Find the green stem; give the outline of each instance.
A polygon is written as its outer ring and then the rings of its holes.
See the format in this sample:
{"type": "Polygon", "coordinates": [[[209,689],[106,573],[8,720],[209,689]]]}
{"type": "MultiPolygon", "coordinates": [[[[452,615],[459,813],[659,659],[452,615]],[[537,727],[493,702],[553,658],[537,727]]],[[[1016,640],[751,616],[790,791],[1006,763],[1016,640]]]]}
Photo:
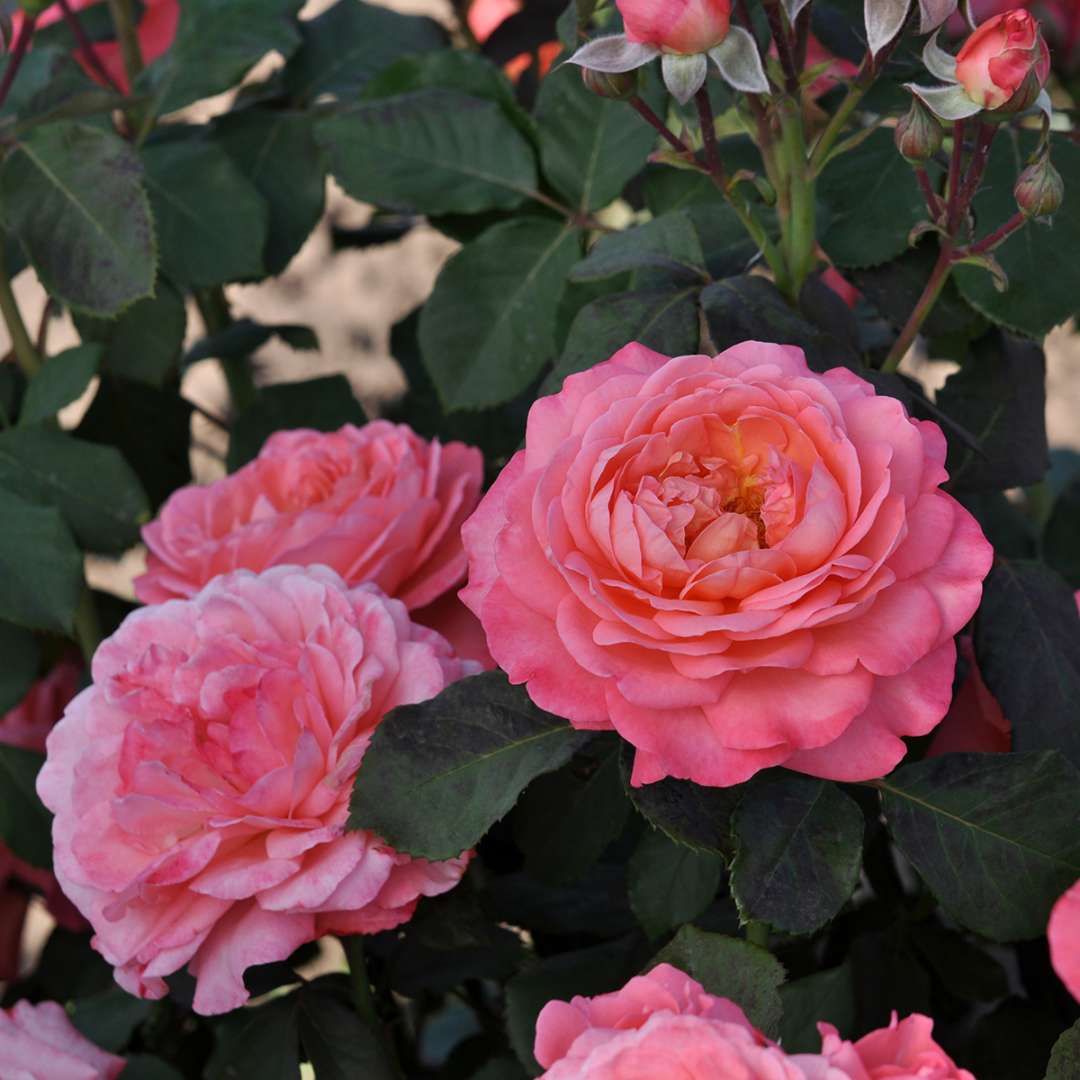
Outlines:
{"type": "Polygon", "coordinates": [[[3,259],[5,236],[0,232],[0,313],[7,327],[16,359],[25,376],[29,379],[34,377],[40,369],[42,362],[22,318],[3,259]]]}
{"type": "Polygon", "coordinates": [[[812,177],[818,175],[824,167],[837,140],[842,133],[851,115],[869,88],[869,83],[863,84],[863,71],[866,67],[866,60],[854,81],[849,85],[846,95],[815,144],[810,160],[809,172],[812,177]]]}
{"type": "Polygon", "coordinates": [[[788,266],[791,274],[790,294],[793,301],[797,301],[802,286],[814,265],[816,248],[816,221],[814,183],[809,174],[801,109],[797,100],[792,99],[785,103],[781,115],[782,152],[786,160],[789,190],[788,213],[783,223],[788,266]]]}
{"type": "MultiPolygon", "coordinates": [[[[256,389],[251,371],[250,358],[245,356],[221,358],[220,362],[228,385],[233,411],[239,413],[255,402],[256,389]]],[[[233,321],[228,301],[221,287],[195,291],[194,298],[208,335],[213,335],[223,332],[233,321]]]]}
{"type": "Polygon", "coordinates": [[[933,307],[946,283],[953,263],[953,246],[951,241],[943,241],[937,262],[915,307],[912,311],[900,335],[894,343],[881,368],[882,372],[891,373],[896,371],[933,307]]]}
{"type": "Polygon", "coordinates": [[[752,920],[745,925],[745,935],[746,941],[763,949],[768,950],[769,944],[769,929],[767,924],[763,922],[752,920]]]}
{"type": "Polygon", "coordinates": [[[74,624],[75,635],[89,669],[94,654],[102,639],[102,635],[92,592],[89,586],[85,586],[75,615],[74,624]]]}
{"type": "Polygon", "coordinates": [[[366,967],[362,935],[351,935],[340,939],[344,948],[348,964],[354,1004],[358,1014],[369,1029],[380,1046],[395,1075],[401,1076],[401,1069],[377,1011],[376,1005],[366,967]]]}
{"type": "Polygon", "coordinates": [[[132,8],[131,0],[108,0],[110,13],[120,50],[129,88],[133,88],[136,79],[143,68],[143,60],[138,37],[138,31],[132,8]]]}

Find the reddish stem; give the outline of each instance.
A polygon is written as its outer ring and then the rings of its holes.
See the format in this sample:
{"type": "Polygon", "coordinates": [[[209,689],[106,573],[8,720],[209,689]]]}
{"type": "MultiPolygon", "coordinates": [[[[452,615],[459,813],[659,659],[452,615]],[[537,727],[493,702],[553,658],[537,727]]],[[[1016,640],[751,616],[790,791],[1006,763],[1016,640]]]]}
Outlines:
{"type": "Polygon", "coordinates": [[[70,6],[70,0],[59,0],[63,15],[72,33],[76,40],[80,51],[96,75],[113,90],[119,94],[123,94],[122,89],[117,85],[103,65],[93,44],[88,37],[77,16],[70,6]]]}
{"type": "Polygon", "coordinates": [[[962,254],[975,255],[985,254],[993,250],[1015,232],[1024,226],[1027,220],[1026,215],[1018,211],[1016,214],[980,241],[974,244],[962,254]]]}
{"type": "Polygon", "coordinates": [[[996,125],[980,124],[976,143],[966,177],[960,192],[958,211],[961,213],[968,208],[977,191],[987,167],[991,145],[998,129],[996,125]]]}
{"type": "Polygon", "coordinates": [[[29,46],[36,25],[37,15],[26,14],[17,35],[6,67],[0,85],[0,107],[5,101],[15,77],[29,46]]]}
{"type": "Polygon", "coordinates": [[[693,161],[693,151],[677,136],[666,125],[640,96],[635,95],[629,99],[629,104],[664,138],[675,151],[687,156],[693,161]]]}
{"type": "Polygon", "coordinates": [[[956,232],[959,204],[959,198],[961,182],[961,170],[963,158],[965,125],[964,120],[959,120],[954,123],[953,136],[953,147],[948,178],[947,193],[947,229],[950,236],[956,232]]]}
{"type": "Polygon", "coordinates": [[[940,197],[933,189],[928,173],[924,167],[918,166],[914,171],[932,220],[937,221],[942,209],[942,202],[940,197]]]}
{"type": "Polygon", "coordinates": [[[779,0],[764,0],[764,6],[773,39],[776,44],[778,56],[784,73],[787,92],[794,96],[798,91],[798,70],[796,66],[791,39],[785,29],[779,0]]]}

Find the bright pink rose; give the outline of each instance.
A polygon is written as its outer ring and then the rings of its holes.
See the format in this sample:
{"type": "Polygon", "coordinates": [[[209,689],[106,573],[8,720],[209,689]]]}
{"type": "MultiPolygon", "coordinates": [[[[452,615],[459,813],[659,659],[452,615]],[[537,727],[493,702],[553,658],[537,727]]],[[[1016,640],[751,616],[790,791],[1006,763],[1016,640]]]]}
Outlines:
{"type": "Polygon", "coordinates": [[[803,1080],[805,1074],[751,1025],[740,1008],[731,1001],[709,995],[699,983],[672,966],[662,963],[645,975],[631,979],[621,990],[593,998],[575,997],[569,1002],[553,1001],[544,1006],[537,1020],[534,1055],[545,1069],[544,1080],[647,1080],[676,1075],[687,1080],[803,1080]]]}
{"type": "MultiPolygon", "coordinates": [[[[426,442],[406,426],[377,420],[359,429],[349,424],[330,434],[303,429],[277,432],[267,440],[257,458],[232,475],[208,485],[183,487],[169,498],[156,520],[142,530],[149,551],[147,572],[135,581],[135,591],[144,604],[192,596],[216,576],[240,568],[258,571],[280,564],[328,564],[350,585],[372,582],[416,613],[463,581],[467,562],[460,538],[461,525],[476,505],[482,482],[482,452],[460,443],[426,442]]],[[[454,604],[436,609],[450,630],[454,604]]],[[[444,623],[429,623],[443,633],[444,623]]]]}
{"type": "Polygon", "coordinates": [[[191,600],[169,602],[134,612],[94,655],[94,685],[76,697],[48,739],[48,759],[38,778],[38,794],[55,815],[53,834],[57,878],[96,931],[94,946],[116,969],[117,982],[134,994],[157,999],[166,993],[165,977],[186,964],[197,980],[194,1008],[204,1014],[224,1013],[247,1000],[242,973],[250,966],[285,958],[300,945],[327,933],[347,934],[383,931],[410,918],[419,897],[452,889],[464,872],[467,856],[434,864],[398,853],[367,832],[345,832],[351,786],[374,728],[387,710],[429,698],[479,665],[456,659],[442,636],[410,622],[405,607],[368,584],[350,590],[331,569],[276,567],[257,575],[243,571],[219,577],[191,600]]]}
{"type": "MultiPolygon", "coordinates": [[[[31,895],[35,891],[43,895],[50,911],[59,923],[68,929],[81,930],[86,925],[63,894],[51,872],[32,866],[15,856],[4,844],[0,842],[0,982],[17,977],[24,921],[31,895]]],[[[59,663],[43,678],[34,683],[21,702],[0,718],[0,743],[40,752],[45,750],[46,737],[77,690],[81,669],[70,659],[59,663]]]]}
{"type": "Polygon", "coordinates": [[[955,659],[954,636],[978,606],[992,551],[973,518],[937,486],[945,480],[945,439],[936,424],[909,419],[902,406],[844,368],[814,374],[797,348],[748,341],[719,355],[667,358],[635,343],[590,370],[568,377],[559,393],[536,401],[529,416],[525,448],[511,460],[463,530],[471,577],[461,596],[482,621],[493,657],[538,705],[586,729],[615,729],[637,748],[632,779],[637,786],[671,776],[727,787],[775,764],[825,778],[858,781],[885,775],[906,753],[901,736],[928,733],[948,710],[955,659]]]}
{"type": "Polygon", "coordinates": [[[1052,965],[1055,971],[1073,997],[1080,1001],[1080,880],[1056,901],[1050,916],[1047,933],[1052,965]]]}
{"type": "MultiPolygon", "coordinates": [[[[144,11],[137,28],[139,44],[144,64],[149,64],[168,51],[176,34],[180,13],[179,0],[142,0],[144,11]]],[[[130,90],[119,44],[115,41],[105,41],[93,44],[97,65],[91,62],[83,50],[76,51],[75,56],[90,78],[102,83],[97,66],[103,67],[116,86],[126,93],[130,90]]],[[[54,4],[37,19],[37,26],[42,28],[62,20],[63,14],[59,4],[54,4]]],[[[70,0],[70,7],[76,12],[103,2],[101,0],[70,0]]],[[[13,17],[13,29],[17,32],[25,15],[19,10],[13,17]]]]}
{"type": "Polygon", "coordinates": [[[689,54],[704,53],[721,43],[727,35],[730,21],[731,0],[615,0],[623,19],[626,36],[630,41],[654,45],[669,53],[689,54]]]}
{"type": "Polygon", "coordinates": [[[818,1024],[822,1039],[822,1057],[835,1069],[854,1080],[976,1080],[970,1072],[957,1066],[948,1055],[932,1038],[933,1022],[928,1016],[913,1014],[899,1022],[894,1011],[889,1027],[876,1030],[853,1043],[841,1039],[835,1028],[828,1024],[818,1024]]]}
{"type": "Polygon", "coordinates": [[[957,56],[956,77],[968,96],[986,109],[995,110],[1009,105],[1010,110],[1026,108],[1033,104],[1049,73],[1050,55],[1037,21],[1027,10],[1017,9],[995,16],[979,26],[964,43],[957,56]]]}
{"type": "Polygon", "coordinates": [[[10,1010],[0,1010],[0,1075],[6,1080],[115,1080],[127,1066],[124,1059],[105,1052],[86,1039],[70,1022],[63,1008],[55,1002],[47,1001],[33,1006],[26,1000],[17,1002],[10,1010]]]}

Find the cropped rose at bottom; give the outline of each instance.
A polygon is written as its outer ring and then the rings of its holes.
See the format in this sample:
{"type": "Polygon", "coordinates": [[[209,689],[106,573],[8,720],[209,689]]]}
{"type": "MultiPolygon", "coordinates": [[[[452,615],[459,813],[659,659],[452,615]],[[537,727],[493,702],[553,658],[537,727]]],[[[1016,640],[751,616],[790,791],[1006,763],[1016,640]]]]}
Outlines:
{"type": "Polygon", "coordinates": [[[7,1080],[114,1080],[126,1069],[125,1059],[105,1052],[85,1038],[71,1023],[62,1005],[48,1001],[34,1005],[24,999],[8,1010],[0,1010],[0,1076],[7,1080]]]}
{"type": "Polygon", "coordinates": [[[455,657],[443,637],[410,621],[404,605],[369,585],[351,589],[327,567],[278,567],[259,574],[242,571],[220,577],[192,599],[137,610],[99,648],[93,660],[94,685],[76,697],[50,736],[37,790],[54,817],[55,872],[64,890],[95,928],[94,947],[114,966],[117,981],[131,993],[156,999],[166,993],[165,977],[186,965],[197,981],[193,1008],[204,1014],[226,1012],[246,1001],[243,973],[251,965],[286,959],[298,946],[328,933],[369,933],[391,928],[410,918],[419,897],[452,889],[464,871],[468,856],[436,863],[401,855],[367,832],[344,832],[351,788],[373,730],[387,710],[431,698],[450,682],[480,667],[455,657]]]}
{"type": "Polygon", "coordinates": [[[977,608],[992,552],[975,519],[938,486],[945,480],[945,439],[936,424],[910,419],[901,404],[842,367],[813,373],[797,348],[748,341],[717,356],[665,357],[637,344],[565,382],[561,391],[532,405],[524,448],[509,463],[462,530],[471,570],[462,597],[482,621],[494,659],[540,706],[585,729],[615,729],[636,748],[632,780],[636,786],[672,776],[719,787],[740,783],[762,768],[779,765],[816,776],[853,782],[883,776],[905,756],[903,736],[927,734],[944,717],[951,698],[956,652],[954,637],[977,608]]]}

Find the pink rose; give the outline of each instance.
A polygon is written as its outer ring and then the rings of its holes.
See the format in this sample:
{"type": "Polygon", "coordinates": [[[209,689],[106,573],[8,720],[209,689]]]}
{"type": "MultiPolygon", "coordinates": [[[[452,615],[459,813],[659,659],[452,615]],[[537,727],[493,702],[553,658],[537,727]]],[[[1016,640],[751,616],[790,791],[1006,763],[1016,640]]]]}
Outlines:
{"type": "Polygon", "coordinates": [[[954,752],[1004,753],[1011,749],[1011,726],[997,701],[986,686],[977,664],[970,636],[964,635],[959,640],[960,653],[968,663],[967,672],[943,721],[937,728],[927,753],[928,757],[954,752]]]}
{"type": "MultiPolygon", "coordinates": [[[[18,975],[23,926],[32,890],[42,894],[51,913],[60,925],[76,931],[85,928],[85,923],[60,890],[53,873],[32,866],[15,856],[4,844],[0,842],[0,981],[10,981],[18,975]]],[[[80,667],[71,660],[62,660],[43,678],[35,682],[19,704],[0,718],[0,743],[40,752],[44,752],[47,735],[77,690],[80,674],[80,667]]]]}
{"type": "MultiPolygon", "coordinates": [[[[147,572],[135,581],[136,594],[145,604],[192,596],[216,576],[240,568],[258,571],[280,564],[328,564],[350,585],[372,582],[415,612],[436,601],[465,578],[466,558],[460,539],[460,527],[476,505],[482,482],[483,462],[480,450],[457,443],[426,442],[406,426],[377,420],[360,429],[348,424],[331,435],[303,429],[277,432],[267,440],[257,458],[232,475],[208,485],[183,487],[169,498],[156,520],[142,530],[149,551],[147,572]]],[[[421,612],[414,617],[442,632],[456,605],[436,609],[441,621],[429,622],[421,612]]]]}
{"type": "Polygon", "coordinates": [[[727,36],[730,20],[731,0],[615,0],[623,19],[627,38],[632,42],[654,45],[669,53],[690,54],[705,53],[722,42],[727,36]]]}
{"type": "Polygon", "coordinates": [[[899,1022],[894,1011],[889,1027],[875,1030],[854,1043],[842,1040],[834,1027],[828,1024],[818,1024],[823,1043],[821,1055],[830,1066],[853,1080],[976,1080],[970,1072],[957,1066],[941,1047],[932,1039],[933,1021],[928,1017],[916,1013],[899,1022]]]}
{"type": "Polygon", "coordinates": [[[963,44],[957,56],[956,77],[969,97],[985,109],[994,110],[1008,106],[1010,111],[1026,108],[1033,104],[1048,76],[1050,68],[1050,55],[1037,21],[1027,10],[1017,9],[997,15],[980,25],[963,44]]]}
{"type": "Polygon", "coordinates": [[[762,768],[779,765],[821,777],[854,781],[885,775],[906,753],[901,736],[930,732],[948,709],[955,659],[953,636],[976,610],[993,551],[972,517],[937,486],[945,480],[945,439],[936,424],[909,419],[902,406],[842,367],[814,374],[797,348],[748,341],[719,355],[668,358],[632,343],[607,362],[567,378],[560,393],[536,401],[529,415],[526,445],[508,464],[463,530],[471,577],[461,596],[482,621],[493,657],[538,705],[585,729],[615,729],[637,748],[632,779],[636,786],[672,775],[719,787],[740,783],[762,768]]]}
{"type": "Polygon", "coordinates": [[[803,1080],[805,1074],[751,1025],[740,1008],[731,1001],[709,995],[699,983],[672,966],[662,963],[645,975],[631,979],[620,991],[592,998],[576,997],[569,1002],[553,1001],[544,1006],[537,1020],[534,1056],[544,1069],[543,1080],[655,1080],[659,1077],[676,1075],[687,1080],[803,1080]]]}
{"type": "Polygon", "coordinates": [[[1059,898],[1051,912],[1047,931],[1052,965],[1056,973],[1074,998],[1080,1001],[1080,880],[1059,898]]]}
{"type": "Polygon", "coordinates": [[[204,1014],[224,1013],[247,1000],[242,973],[251,965],[284,959],[300,945],[324,935],[378,932],[407,921],[420,897],[452,889],[464,871],[468,856],[434,864],[398,853],[368,832],[345,832],[351,786],[374,728],[388,710],[427,699],[480,665],[456,659],[442,636],[410,622],[405,607],[370,585],[351,589],[328,567],[277,567],[257,575],[244,570],[217,578],[190,601],[174,601],[136,611],[99,648],[93,660],[94,685],[77,696],[48,739],[48,758],[38,778],[38,792],[54,814],[55,869],[62,887],[95,928],[94,946],[115,968],[117,981],[134,995],[157,998],[167,993],[164,978],[186,964],[197,980],[194,1008],[204,1014]]]}
{"type": "Polygon", "coordinates": [[[68,1019],[64,1009],[55,1002],[48,1001],[33,1005],[23,999],[7,1010],[0,1010],[0,1075],[7,1080],[115,1080],[127,1066],[124,1059],[105,1052],[81,1035],[68,1019]]]}
{"type": "MultiPolygon", "coordinates": [[[[168,51],[176,34],[180,12],[179,0],[143,0],[143,13],[137,28],[139,44],[144,64],[149,64],[168,51]]],[[[97,65],[87,58],[84,50],[77,50],[74,55],[91,79],[102,83],[98,69],[102,66],[116,86],[126,94],[130,89],[119,43],[115,41],[104,41],[93,44],[97,65]]],[[[62,20],[63,14],[59,4],[53,4],[37,19],[37,26],[42,28],[62,20]]],[[[70,0],[70,7],[76,12],[102,2],[102,0],[70,0]]],[[[13,15],[13,28],[17,32],[26,16],[19,11],[13,15]]]]}

